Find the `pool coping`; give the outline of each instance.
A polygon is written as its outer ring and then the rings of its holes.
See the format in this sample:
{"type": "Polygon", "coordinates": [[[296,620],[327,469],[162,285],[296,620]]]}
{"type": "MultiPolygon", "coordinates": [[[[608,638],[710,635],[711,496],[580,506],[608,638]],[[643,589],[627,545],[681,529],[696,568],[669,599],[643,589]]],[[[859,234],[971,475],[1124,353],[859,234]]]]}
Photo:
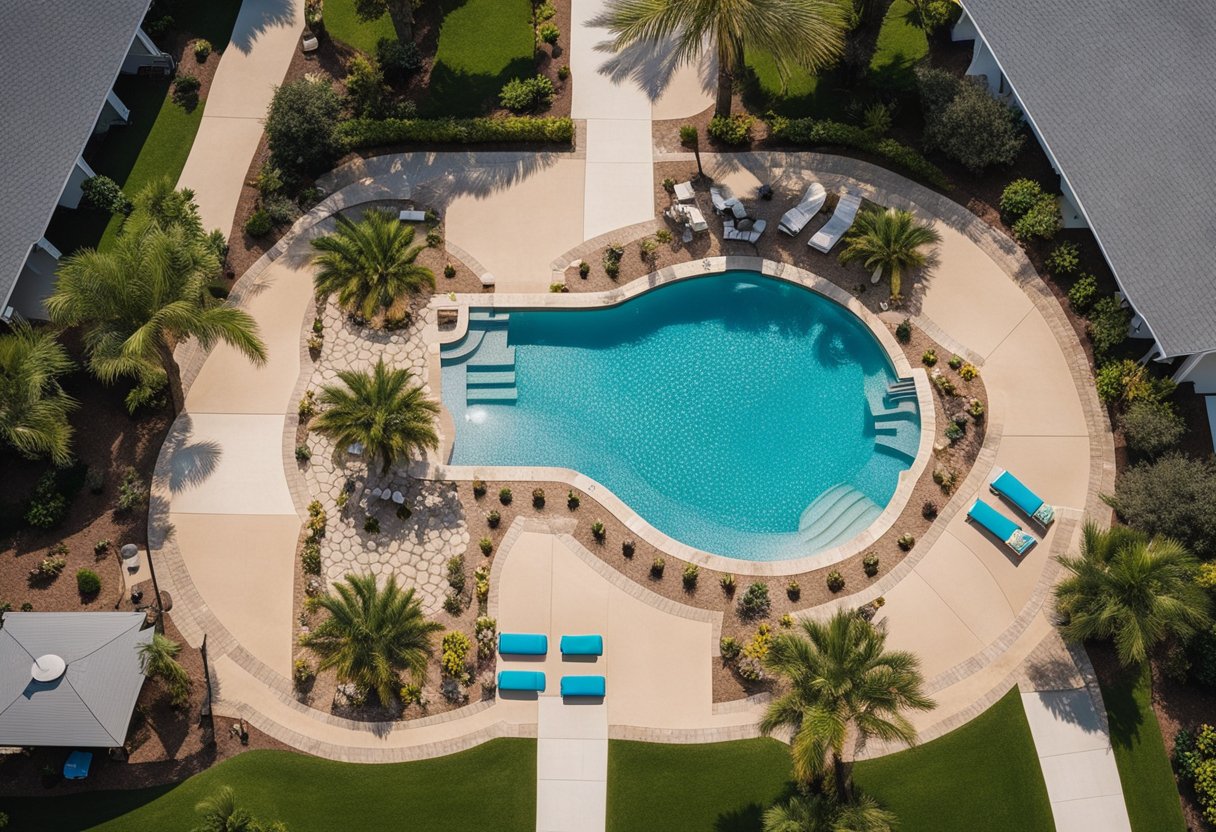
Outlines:
{"type": "Polygon", "coordinates": [[[719,256],[675,264],[608,291],[580,293],[482,294],[451,294],[432,298],[430,305],[436,312],[422,335],[427,344],[427,381],[441,408],[439,423],[441,445],[438,458],[446,462],[416,461],[409,467],[412,477],[437,481],[468,481],[475,478],[505,481],[556,481],[592,496],[634,534],[663,553],[716,571],[758,577],[799,574],[839,563],[871,547],[896,524],[929,462],[936,433],[936,416],[930,380],[924,368],[913,367],[884,323],[847,291],[803,268],[754,256],[719,256]],[[869,526],[840,544],[806,556],[774,561],[753,561],[720,555],[692,547],[658,530],[603,484],[573,469],[556,467],[449,465],[455,438],[455,422],[442,401],[441,347],[463,338],[467,331],[470,307],[501,309],[590,309],[616,306],[662,286],[682,280],[733,270],[751,271],[807,288],[849,310],[866,325],[889,357],[898,378],[913,380],[921,419],[920,441],[913,463],[899,475],[898,486],[881,513],[869,526]],[[439,311],[458,313],[455,329],[439,331],[437,321],[439,311]]]}

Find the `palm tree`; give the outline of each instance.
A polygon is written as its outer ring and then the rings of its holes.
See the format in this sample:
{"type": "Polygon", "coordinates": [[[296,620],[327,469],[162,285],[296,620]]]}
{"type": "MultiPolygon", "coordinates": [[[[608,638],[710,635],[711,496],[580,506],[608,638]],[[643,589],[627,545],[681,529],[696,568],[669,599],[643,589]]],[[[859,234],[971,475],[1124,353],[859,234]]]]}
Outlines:
{"type": "Polygon", "coordinates": [[[397,584],[395,576],[391,576],[383,589],[379,589],[374,575],[351,575],[318,598],[317,605],[329,612],[329,616],[299,642],[320,656],[320,669],[335,668],[339,682],[377,691],[381,703],[391,702],[400,689],[399,671],[406,670],[418,681],[424,677],[429,656],[432,652],[431,634],[443,628],[439,623],[426,620],[412,588],[403,591],[397,584]]]}
{"type": "Polygon", "coordinates": [[[323,388],[320,399],[324,409],[315,422],[315,428],[342,448],[358,441],[373,456],[382,459],[382,473],[386,474],[398,459],[438,447],[439,440],[434,421],[439,412],[438,405],[426,397],[422,386],[409,386],[411,375],[407,370],[387,368],[381,358],[371,372],[350,370],[338,372],[338,376],[344,386],[328,385],[323,388]]]}
{"type": "Polygon", "coordinates": [[[853,748],[862,748],[870,737],[914,745],[917,732],[901,711],[932,709],[936,704],[922,693],[923,680],[917,657],[910,652],[885,650],[886,634],[852,612],[841,611],[825,622],[804,618],[799,631],[782,633],[774,639],[764,664],[788,682],[789,690],[771,703],[759,726],[765,736],[780,728],[790,729],[795,777],[808,783],[834,773],[837,801],[842,804],[849,803],[850,791],[845,763],[846,745],[851,738],[853,748]]]}
{"type": "Polygon", "coordinates": [[[183,705],[188,699],[191,680],[185,668],[176,660],[180,650],[180,644],[158,632],[153,635],[152,641],[139,647],[139,653],[142,669],[146,677],[161,679],[169,691],[174,705],[183,705]]]}
{"type": "Polygon", "coordinates": [[[417,293],[424,287],[434,289],[435,281],[432,270],[414,263],[423,246],[411,246],[415,229],[400,222],[390,211],[376,209],[367,211],[358,223],[339,215],[335,233],[313,240],[312,245],[316,251],[313,262],[318,268],[314,281],[318,296],[337,294],[339,305],[370,320],[379,309],[387,310],[401,295],[417,293]]]}
{"type": "Polygon", "coordinates": [[[66,465],[71,459],[71,440],[73,431],[67,419],[68,414],[78,406],[76,401],[62,390],[58,378],[75,368],[66,350],[51,331],[36,331],[25,321],[15,321],[11,333],[0,336],[0,437],[21,454],[32,459],[46,454],[57,465],[66,465]]]}
{"type": "Polygon", "coordinates": [[[262,828],[249,812],[237,806],[234,789],[226,785],[220,787],[215,793],[196,804],[195,810],[203,817],[202,823],[191,832],[259,832],[262,828]]]}
{"type": "Polygon", "coordinates": [[[605,18],[606,26],[614,36],[613,47],[617,52],[637,44],[648,44],[668,50],[677,65],[698,59],[706,48],[711,49],[717,58],[718,76],[715,115],[729,116],[735,82],[744,65],[745,49],[769,53],[783,81],[796,69],[815,70],[829,65],[839,57],[844,43],[845,15],[840,0],[629,0],[610,0],[605,18]]]}
{"type": "Polygon", "coordinates": [[[254,320],[246,312],[211,299],[207,282],[220,271],[214,247],[186,225],[172,223],[163,228],[155,218],[137,209],[127,220],[124,231],[105,252],[86,248],[66,258],[60,266],[55,292],[46,300],[51,319],[62,326],[82,326],[90,370],[107,384],[128,376],[138,382],[125,400],[130,411],[150,402],[167,383],[175,408],[180,411],[184,403],[180,371],[172,352],[179,341],[194,336],[205,350],[222,341],[236,348],[258,366],[266,360],[266,351],[254,320]]]}
{"type": "Polygon", "coordinates": [[[1055,589],[1056,607],[1066,621],[1060,631],[1071,641],[1110,637],[1114,642],[1121,665],[1128,666],[1145,661],[1150,647],[1168,637],[1185,638],[1211,626],[1209,595],[1194,581],[1199,562],[1177,540],[1161,537],[1148,538],[1144,533],[1123,526],[1104,531],[1089,520],[1084,527],[1080,555],[1058,557],[1067,574],[1055,589]]]}
{"type": "Polygon", "coordinates": [[[763,832],[890,832],[896,827],[897,819],[894,814],[881,808],[875,799],[867,795],[861,795],[853,804],[839,804],[830,796],[818,794],[809,796],[795,796],[785,803],[772,806],[763,815],[763,832]]]}
{"type": "Polygon", "coordinates": [[[889,274],[892,300],[898,301],[901,297],[901,276],[905,270],[923,267],[926,261],[925,246],[940,242],[940,234],[927,223],[918,222],[910,211],[895,209],[871,209],[860,214],[845,241],[845,246],[840,255],[840,262],[845,263],[860,259],[868,270],[880,268],[889,274]]]}

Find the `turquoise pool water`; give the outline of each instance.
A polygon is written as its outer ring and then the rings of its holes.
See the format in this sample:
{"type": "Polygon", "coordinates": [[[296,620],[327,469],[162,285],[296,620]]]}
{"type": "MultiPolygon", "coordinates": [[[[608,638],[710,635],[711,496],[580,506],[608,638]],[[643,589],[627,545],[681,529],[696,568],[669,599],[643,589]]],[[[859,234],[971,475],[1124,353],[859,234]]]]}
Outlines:
{"type": "MultiPolygon", "coordinates": [[[[730,272],[669,284],[613,308],[579,311],[471,311],[468,335],[443,349],[443,398],[457,425],[452,465],[555,466],[577,470],[604,484],[653,526],[684,543],[715,554],[751,560],[779,560],[808,555],[844,541],[871,523],[886,505],[918,448],[920,427],[914,391],[897,379],[888,356],[862,321],[841,306],[809,290],[752,272],[730,272]]],[[[549,504],[564,513],[564,500],[551,499],[549,504]]]]}

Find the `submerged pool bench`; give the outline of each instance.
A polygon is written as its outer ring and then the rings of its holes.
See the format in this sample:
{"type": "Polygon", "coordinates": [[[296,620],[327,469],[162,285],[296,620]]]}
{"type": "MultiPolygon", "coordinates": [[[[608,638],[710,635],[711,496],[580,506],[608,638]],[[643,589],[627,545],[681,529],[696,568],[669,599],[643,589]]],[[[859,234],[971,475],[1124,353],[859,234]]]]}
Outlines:
{"type": "Polygon", "coordinates": [[[548,638],[543,634],[519,633],[500,633],[498,647],[500,654],[529,655],[543,655],[547,654],[548,638]]]}
{"type": "Polygon", "coordinates": [[[546,687],[546,678],[544,673],[539,671],[509,670],[503,670],[498,673],[498,689],[507,691],[545,692],[546,687]]]}
{"type": "Polygon", "coordinates": [[[601,635],[563,635],[560,640],[560,650],[563,655],[588,656],[599,656],[603,654],[603,639],[601,635]]]}
{"type": "Polygon", "coordinates": [[[578,676],[562,676],[560,684],[560,692],[563,697],[605,697],[605,677],[601,675],[580,675],[578,676]]]}

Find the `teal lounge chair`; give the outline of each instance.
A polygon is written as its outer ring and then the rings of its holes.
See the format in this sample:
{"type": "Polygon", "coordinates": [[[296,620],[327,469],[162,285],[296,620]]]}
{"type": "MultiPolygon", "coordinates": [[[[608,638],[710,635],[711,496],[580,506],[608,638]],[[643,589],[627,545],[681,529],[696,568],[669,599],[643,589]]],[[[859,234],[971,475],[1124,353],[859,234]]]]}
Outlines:
{"type": "Polygon", "coordinates": [[[603,654],[603,639],[601,635],[562,635],[560,642],[560,650],[563,655],[588,656],[599,656],[603,654]]]}
{"type": "Polygon", "coordinates": [[[542,692],[546,689],[546,678],[544,673],[539,671],[509,670],[499,671],[498,678],[498,689],[506,691],[542,692]]]}
{"type": "Polygon", "coordinates": [[[499,633],[499,648],[500,654],[527,655],[545,655],[547,651],[547,636],[543,634],[519,633],[499,633]]]}
{"type": "Polygon", "coordinates": [[[1037,542],[1035,538],[1021,529],[1018,524],[1006,517],[981,499],[976,500],[966,516],[973,521],[997,537],[1018,555],[1023,556],[1037,542]]]}
{"type": "Polygon", "coordinates": [[[560,684],[562,697],[603,697],[605,693],[605,677],[601,675],[580,675],[578,676],[562,676],[560,684]]]}
{"type": "Polygon", "coordinates": [[[995,493],[1007,499],[1026,515],[1046,528],[1054,521],[1055,509],[1032,491],[1010,472],[997,468],[990,483],[990,489],[995,493]]]}

